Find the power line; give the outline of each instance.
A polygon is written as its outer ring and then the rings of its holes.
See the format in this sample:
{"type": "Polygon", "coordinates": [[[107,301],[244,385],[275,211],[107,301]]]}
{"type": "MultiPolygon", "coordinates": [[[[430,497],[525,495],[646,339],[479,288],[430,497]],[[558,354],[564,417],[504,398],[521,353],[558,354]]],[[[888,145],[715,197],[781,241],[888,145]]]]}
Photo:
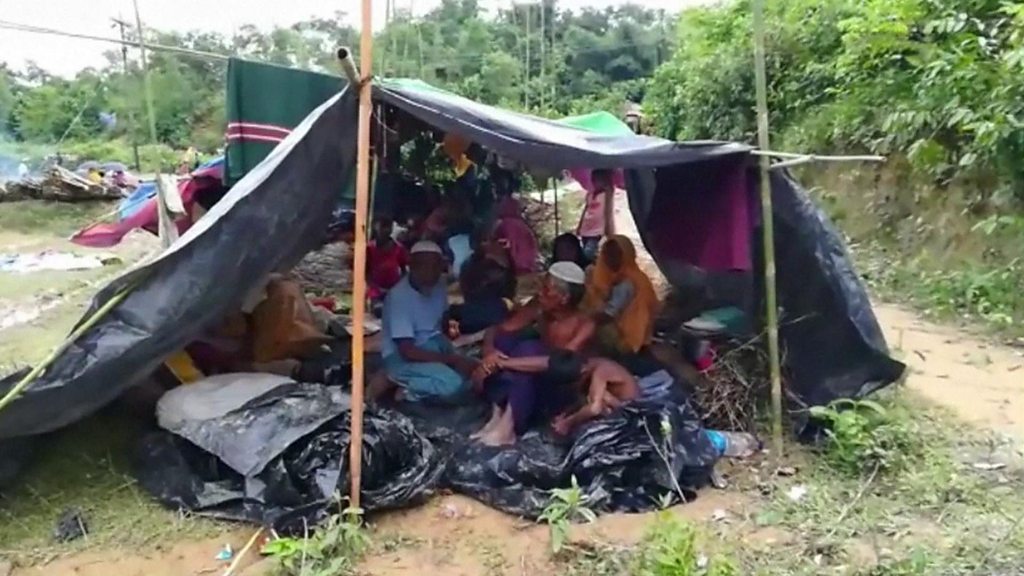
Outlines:
{"type": "MultiPolygon", "coordinates": [[[[125,46],[137,46],[139,43],[120,39],[76,33],[7,21],[0,19],[0,29],[6,29],[24,32],[60,36],[107,43],[125,46]]],[[[147,47],[154,50],[219,60],[228,60],[231,56],[210,52],[158,44],[147,43],[147,47]]]]}
{"type": "MultiPolygon", "coordinates": [[[[56,29],[18,23],[0,19],[0,28],[30,33],[59,36],[133,47],[138,46],[138,42],[128,40],[70,32],[56,29]]],[[[147,42],[146,47],[152,50],[222,61],[232,58],[258,63],[262,61],[234,54],[224,54],[147,42]]],[[[632,41],[619,43],[613,46],[597,47],[573,50],[571,55],[607,53],[624,48],[636,48],[657,47],[660,42],[657,38],[646,38],[640,41],[632,41]]],[[[457,54],[447,58],[437,66],[483,62],[488,54],[457,54]]],[[[421,69],[420,76],[423,76],[424,60],[422,30],[418,21],[412,24],[416,29],[420,55],[421,69]]],[[[551,27],[551,36],[555,36],[555,30],[551,27]]]]}

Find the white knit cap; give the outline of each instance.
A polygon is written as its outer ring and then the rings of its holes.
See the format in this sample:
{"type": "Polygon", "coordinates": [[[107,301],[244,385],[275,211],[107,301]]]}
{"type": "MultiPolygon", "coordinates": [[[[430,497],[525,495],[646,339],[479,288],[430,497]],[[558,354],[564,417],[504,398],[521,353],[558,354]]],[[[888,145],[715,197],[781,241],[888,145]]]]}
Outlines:
{"type": "Polygon", "coordinates": [[[573,262],[565,261],[561,261],[553,264],[548,268],[548,273],[552,276],[568,283],[581,285],[585,283],[585,272],[579,265],[573,262]]]}
{"type": "Polygon", "coordinates": [[[426,240],[422,240],[415,243],[411,249],[410,254],[425,253],[434,253],[440,255],[444,255],[441,249],[436,242],[426,240]]]}

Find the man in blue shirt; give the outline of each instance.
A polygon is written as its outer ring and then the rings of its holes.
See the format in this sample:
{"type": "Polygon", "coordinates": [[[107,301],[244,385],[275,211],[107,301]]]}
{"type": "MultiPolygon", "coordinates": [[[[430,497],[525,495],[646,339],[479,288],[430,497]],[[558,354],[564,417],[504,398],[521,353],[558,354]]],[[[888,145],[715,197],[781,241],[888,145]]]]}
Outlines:
{"type": "Polygon", "coordinates": [[[389,383],[400,388],[405,399],[411,401],[433,400],[438,401],[455,400],[464,395],[470,384],[469,378],[478,363],[468,357],[458,354],[447,337],[443,325],[447,309],[447,286],[442,277],[445,264],[441,249],[435,242],[422,241],[415,244],[410,253],[409,273],[387,293],[383,307],[382,346],[381,350],[389,383]]]}

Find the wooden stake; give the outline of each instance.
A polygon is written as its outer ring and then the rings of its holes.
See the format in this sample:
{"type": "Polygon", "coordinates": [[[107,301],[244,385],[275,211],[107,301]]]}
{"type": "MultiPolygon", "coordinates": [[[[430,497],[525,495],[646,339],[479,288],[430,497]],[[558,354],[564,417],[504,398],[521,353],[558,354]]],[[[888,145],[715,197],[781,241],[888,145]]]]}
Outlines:
{"type": "MultiPolygon", "coordinates": [[[[143,70],[143,85],[149,125],[150,139],[154,145],[158,144],[154,106],[146,48],[144,40],[144,31],[137,0],[133,0],[133,4],[138,36],[138,45],[141,55],[141,62],[143,70]]],[[[156,180],[158,211],[158,235],[164,249],[168,248],[177,238],[177,230],[168,211],[166,203],[166,193],[160,172],[159,160],[156,167],[156,180]]]]}
{"type": "MultiPolygon", "coordinates": [[[[768,338],[768,351],[770,366],[772,409],[772,430],[774,455],[777,463],[782,457],[783,447],[782,416],[782,391],[778,329],[774,235],[770,174],[770,158],[766,155],[759,156],[761,182],[760,189],[761,195],[766,315],[766,327],[768,338]]],[[[753,24],[756,102],[758,135],[758,147],[763,151],[769,150],[769,126],[765,54],[764,0],[753,0],[753,24]]]]}
{"type": "Polygon", "coordinates": [[[351,434],[349,451],[350,487],[350,507],[360,509],[361,475],[361,452],[363,439],[364,385],[364,323],[366,299],[366,226],[368,210],[370,158],[370,135],[372,56],[372,0],[362,0],[362,16],[360,50],[360,67],[361,79],[359,87],[358,140],[356,185],[356,203],[353,278],[352,341],[352,381],[351,434]]]}
{"type": "Polygon", "coordinates": [[[554,216],[555,232],[556,238],[560,233],[560,226],[559,205],[558,182],[558,177],[552,179],[553,186],[554,204],[554,216]]]}

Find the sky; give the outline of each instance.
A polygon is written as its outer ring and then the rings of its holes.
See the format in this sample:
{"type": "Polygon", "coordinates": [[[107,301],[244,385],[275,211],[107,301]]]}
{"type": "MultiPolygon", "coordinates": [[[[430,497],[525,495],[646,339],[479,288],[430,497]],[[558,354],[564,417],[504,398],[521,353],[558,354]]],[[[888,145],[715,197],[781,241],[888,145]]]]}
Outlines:
{"type": "MultiPolygon", "coordinates": [[[[263,29],[289,25],[313,16],[330,17],[337,10],[347,11],[349,23],[358,27],[360,22],[360,0],[167,0],[138,0],[144,25],[167,30],[184,31],[198,29],[230,34],[242,25],[253,24],[263,29]]],[[[110,18],[119,16],[131,22],[134,18],[132,0],[0,0],[0,21],[13,22],[96,36],[116,37],[110,18]]],[[[15,69],[22,69],[27,61],[32,61],[51,73],[63,76],[72,76],[82,68],[104,65],[103,52],[112,48],[110,44],[9,30],[0,28],[0,60],[15,69]]],[[[636,4],[674,12],[687,5],[699,4],[702,0],[632,0],[636,4]]],[[[623,0],[559,0],[558,4],[561,9],[600,8],[623,3],[623,0]]],[[[423,14],[440,4],[440,0],[394,0],[398,9],[412,8],[414,14],[423,14]]],[[[374,0],[374,28],[378,29],[384,20],[385,0],[374,0]]],[[[481,5],[489,10],[511,6],[513,0],[481,0],[481,5]]]]}

